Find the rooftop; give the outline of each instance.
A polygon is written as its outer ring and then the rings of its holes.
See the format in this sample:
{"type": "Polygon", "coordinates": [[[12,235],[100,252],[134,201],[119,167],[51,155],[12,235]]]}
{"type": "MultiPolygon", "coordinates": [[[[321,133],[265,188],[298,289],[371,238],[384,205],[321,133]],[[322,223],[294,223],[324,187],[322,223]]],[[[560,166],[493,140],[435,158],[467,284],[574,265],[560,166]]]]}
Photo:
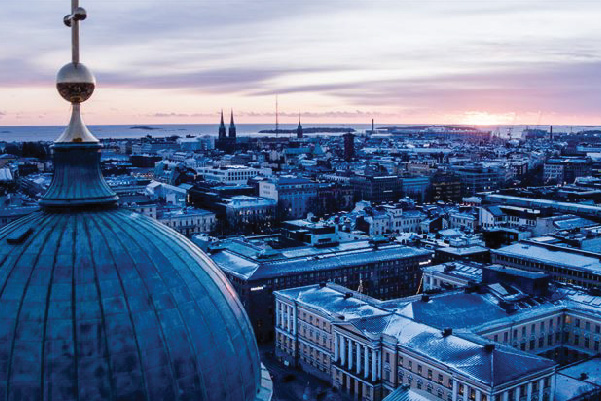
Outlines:
{"type": "Polygon", "coordinates": [[[456,262],[448,262],[446,263],[421,268],[424,273],[443,273],[450,276],[454,276],[462,279],[480,282],[482,274],[482,265],[474,263],[456,262]]]}
{"type": "Polygon", "coordinates": [[[565,266],[573,269],[597,273],[601,273],[601,263],[599,259],[591,256],[587,256],[572,252],[560,250],[550,249],[546,247],[525,243],[517,243],[492,251],[494,253],[510,257],[521,258],[531,260],[540,261],[551,264],[565,266]]]}
{"type": "Polygon", "coordinates": [[[310,272],[336,269],[345,266],[349,267],[365,265],[369,263],[413,257],[430,257],[431,251],[413,248],[395,243],[381,245],[376,248],[368,241],[362,240],[343,243],[331,247],[317,248],[309,246],[276,250],[262,243],[244,242],[238,239],[221,242],[224,249],[211,255],[211,257],[222,270],[244,279],[259,279],[282,276],[292,273],[310,272]]]}
{"type": "Polygon", "coordinates": [[[468,246],[466,247],[446,247],[438,248],[437,251],[448,253],[460,256],[480,253],[489,251],[489,249],[485,247],[479,246],[468,246]]]}

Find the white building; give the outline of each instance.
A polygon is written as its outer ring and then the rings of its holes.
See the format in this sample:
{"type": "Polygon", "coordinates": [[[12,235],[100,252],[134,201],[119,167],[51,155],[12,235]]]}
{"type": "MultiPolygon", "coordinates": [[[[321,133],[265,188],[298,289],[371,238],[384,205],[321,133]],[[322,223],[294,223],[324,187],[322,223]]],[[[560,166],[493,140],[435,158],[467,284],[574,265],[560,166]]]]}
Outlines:
{"type": "Polygon", "coordinates": [[[182,208],[184,209],[164,210],[159,210],[158,212],[157,219],[162,223],[168,226],[182,234],[188,236],[204,233],[209,233],[215,229],[216,223],[216,215],[209,211],[201,209],[189,208],[182,208]]]}
{"type": "Polygon", "coordinates": [[[216,181],[224,183],[228,185],[242,185],[247,183],[249,179],[250,179],[267,172],[265,169],[260,169],[252,167],[240,165],[230,165],[226,166],[209,166],[198,168],[198,173],[203,176],[206,181],[216,181]]]}
{"type": "MultiPolygon", "coordinates": [[[[555,361],[534,354],[565,342],[574,345],[570,332],[563,336],[556,330],[571,329],[574,317],[581,305],[567,299],[560,305],[547,304],[531,306],[509,317],[493,295],[456,291],[438,295],[406,298],[383,302],[334,284],[323,284],[275,291],[276,357],[330,383],[355,399],[366,401],[379,401],[401,386],[406,386],[420,394],[420,400],[473,401],[553,401],[555,393],[555,361]]],[[[599,311],[589,311],[586,318],[578,319],[578,324],[590,319],[599,321],[599,311]]],[[[591,340],[589,346],[592,351],[594,345],[591,340]]],[[[580,345],[584,343],[580,334],[580,345]]]]}
{"type": "Polygon", "coordinates": [[[156,181],[152,181],[146,188],[145,193],[153,200],[162,200],[169,204],[185,207],[186,203],[187,192],[189,188],[185,185],[181,186],[174,186],[156,181]]]}

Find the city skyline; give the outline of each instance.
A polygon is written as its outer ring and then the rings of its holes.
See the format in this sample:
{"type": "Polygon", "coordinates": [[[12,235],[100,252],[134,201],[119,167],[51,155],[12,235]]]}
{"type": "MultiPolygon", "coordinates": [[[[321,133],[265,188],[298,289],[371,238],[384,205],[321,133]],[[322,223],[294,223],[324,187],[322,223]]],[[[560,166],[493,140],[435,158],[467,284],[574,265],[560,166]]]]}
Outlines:
{"type": "MultiPolygon", "coordinates": [[[[101,90],[87,105],[84,116],[89,124],[119,124],[142,123],[167,124],[216,123],[220,109],[234,108],[238,124],[267,123],[274,121],[275,95],[279,96],[281,123],[296,123],[300,111],[304,123],[366,123],[374,117],[378,123],[532,124],[601,125],[601,53],[598,49],[601,39],[596,20],[601,5],[587,1],[394,2],[390,1],[310,1],[300,3],[263,1],[185,2],[98,2],[85,5],[93,15],[82,38],[84,62],[93,67],[101,90]]],[[[56,23],[55,9],[60,1],[47,1],[26,9],[24,4],[9,3],[0,10],[3,22],[0,31],[5,38],[16,32],[30,32],[5,45],[0,64],[0,125],[65,125],[65,104],[57,101],[53,87],[54,75],[67,56],[68,31],[56,23]]]]}

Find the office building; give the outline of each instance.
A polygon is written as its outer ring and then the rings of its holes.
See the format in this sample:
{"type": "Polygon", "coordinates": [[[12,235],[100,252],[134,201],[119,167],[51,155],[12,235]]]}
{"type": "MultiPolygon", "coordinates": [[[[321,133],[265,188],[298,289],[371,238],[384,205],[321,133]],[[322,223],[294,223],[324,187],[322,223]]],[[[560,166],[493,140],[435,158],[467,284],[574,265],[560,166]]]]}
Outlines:
{"type": "Polygon", "coordinates": [[[392,242],[353,241],[327,247],[304,246],[292,248],[278,248],[276,240],[267,238],[250,238],[241,237],[221,241],[212,245],[211,258],[226,275],[236,290],[249,315],[256,335],[259,341],[273,341],[274,326],[273,291],[322,282],[335,282],[384,299],[415,294],[421,280],[420,267],[430,264],[431,256],[430,251],[408,247],[392,242]]]}
{"type": "Polygon", "coordinates": [[[585,251],[564,246],[543,243],[530,240],[520,242],[491,251],[491,259],[492,263],[513,267],[528,271],[537,271],[549,273],[555,281],[581,286],[585,288],[599,288],[601,281],[601,255],[595,252],[585,251]]]}
{"type": "Polygon", "coordinates": [[[355,155],[355,145],[354,143],[355,135],[349,132],[343,135],[344,153],[344,159],[345,161],[349,161],[353,159],[355,155]]]}

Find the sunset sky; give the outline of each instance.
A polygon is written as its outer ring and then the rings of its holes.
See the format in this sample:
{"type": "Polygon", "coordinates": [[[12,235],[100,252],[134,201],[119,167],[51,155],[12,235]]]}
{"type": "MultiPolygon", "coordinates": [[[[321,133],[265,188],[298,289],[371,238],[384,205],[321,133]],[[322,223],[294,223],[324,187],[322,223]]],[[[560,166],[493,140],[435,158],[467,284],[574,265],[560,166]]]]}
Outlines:
{"type": "MultiPolygon", "coordinates": [[[[218,0],[80,0],[90,17],[82,23],[82,61],[95,72],[99,88],[83,108],[86,121],[91,124],[139,124],[214,123],[220,109],[234,108],[239,123],[261,123],[273,121],[275,97],[278,93],[282,123],[294,123],[301,111],[304,123],[368,123],[372,117],[379,123],[543,124],[601,125],[601,1],[505,0],[456,1],[350,0],[218,0]]],[[[67,123],[69,105],[59,97],[54,88],[55,71],[70,60],[70,35],[61,18],[70,11],[70,0],[5,0],[0,8],[0,125],[59,125],[67,123]]]]}

